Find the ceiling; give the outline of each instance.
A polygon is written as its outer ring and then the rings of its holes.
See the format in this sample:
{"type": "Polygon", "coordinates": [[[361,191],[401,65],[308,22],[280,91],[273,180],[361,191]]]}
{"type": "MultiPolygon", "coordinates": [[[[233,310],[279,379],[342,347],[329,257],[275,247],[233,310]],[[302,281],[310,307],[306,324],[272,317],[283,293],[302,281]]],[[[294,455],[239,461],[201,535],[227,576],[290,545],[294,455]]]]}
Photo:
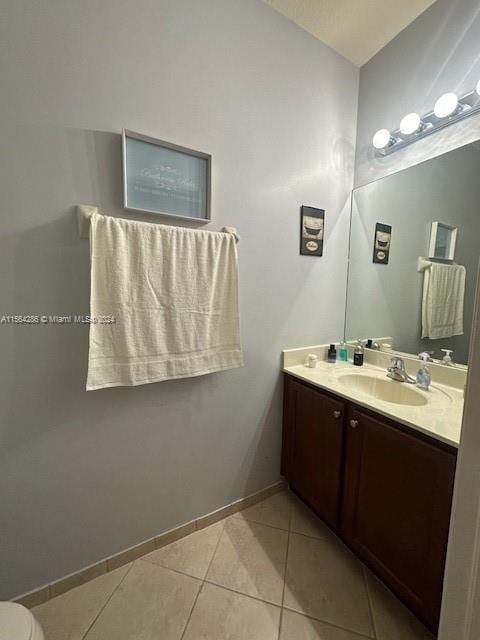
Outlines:
{"type": "Polygon", "coordinates": [[[265,2],[287,17],[358,66],[362,66],[436,0],[265,0],[265,2]]]}

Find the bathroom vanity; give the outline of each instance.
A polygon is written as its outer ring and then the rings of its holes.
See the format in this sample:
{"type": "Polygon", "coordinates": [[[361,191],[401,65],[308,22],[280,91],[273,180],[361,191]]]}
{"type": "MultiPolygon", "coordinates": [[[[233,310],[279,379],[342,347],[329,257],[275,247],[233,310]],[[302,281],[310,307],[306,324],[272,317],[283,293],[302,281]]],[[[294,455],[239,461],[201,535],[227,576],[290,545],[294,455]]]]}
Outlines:
{"type": "Polygon", "coordinates": [[[320,516],[324,521],[434,633],[438,626],[458,441],[463,403],[461,390],[434,384],[430,392],[423,392],[412,386],[389,380],[382,369],[374,366],[356,367],[347,363],[331,364],[320,362],[314,370],[302,364],[284,367],[284,412],[282,458],[282,472],[294,492],[320,516]]]}
{"type": "Polygon", "coordinates": [[[354,189],[352,194],[344,328],[336,335],[349,350],[348,361],[328,363],[328,345],[283,351],[284,407],[282,470],[292,489],[351,549],[434,633],[438,628],[457,452],[460,438],[478,262],[480,144],[474,142],[354,189]],[[364,367],[351,364],[354,349],[361,364],[362,344],[366,346],[364,367]]]}

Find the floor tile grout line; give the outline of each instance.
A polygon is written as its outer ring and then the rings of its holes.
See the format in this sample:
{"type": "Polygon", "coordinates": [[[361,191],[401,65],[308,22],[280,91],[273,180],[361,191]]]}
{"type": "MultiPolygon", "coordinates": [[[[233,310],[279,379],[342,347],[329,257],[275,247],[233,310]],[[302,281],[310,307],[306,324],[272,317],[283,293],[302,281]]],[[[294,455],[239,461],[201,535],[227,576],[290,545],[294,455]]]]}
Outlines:
{"type": "Polygon", "coordinates": [[[281,636],[282,628],[283,616],[283,612],[284,610],[282,606],[280,609],[280,612],[279,625],[277,639],[280,640],[281,636]]]}
{"type": "Polygon", "coordinates": [[[377,628],[376,628],[374,611],[373,608],[373,601],[370,592],[369,583],[366,566],[362,565],[363,569],[363,573],[365,586],[370,614],[371,621],[374,637],[376,640],[378,637],[377,628]]]}
{"type": "MultiPolygon", "coordinates": [[[[225,531],[226,525],[227,520],[231,519],[234,516],[230,516],[224,520],[224,527],[216,548],[211,560],[210,564],[205,575],[204,582],[211,585],[228,590],[228,591],[251,598],[257,601],[277,607],[281,608],[281,603],[280,605],[264,599],[250,595],[245,593],[207,579],[207,577],[209,570],[219,546],[221,537],[225,531]]],[[[288,542],[289,532],[283,529],[279,529],[275,527],[271,527],[270,525],[263,525],[287,533],[287,549],[288,547],[288,542]]],[[[249,521],[242,519],[247,525],[249,521]]],[[[262,524],[260,523],[254,523],[257,524],[262,524]]]]}
{"type": "Polygon", "coordinates": [[[241,515],[243,512],[255,507],[272,498],[285,493],[287,497],[287,500],[291,501],[291,497],[287,486],[283,491],[280,491],[273,495],[250,506],[240,510],[228,516],[228,519],[233,518],[239,519],[248,522],[252,522],[256,524],[259,524],[283,531],[290,531],[291,520],[292,520],[293,503],[290,504],[290,511],[287,528],[273,525],[257,520],[253,518],[247,518],[241,515]]]}
{"type": "Polygon", "coordinates": [[[242,517],[238,517],[238,515],[234,514],[228,518],[232,518],[248,523],[258,524],[281,531],[285,531],[285,532],[289,531],[289,529],[276,526],[263,522],[261,522],[257,520],[249,519],[242,517]]]}
{"type": "Polygon", "coordinates": [[[260,522],[260,520],[255,520],[251,518],[240,517],[241,511],[238,512],[238,514],[236,513],[228,517],[233,518],[235,518],[235,520],[240,520],[244,522],[251,522],[254,524],[263,524],[264,527],[270,527],[270,529],[277,529],[277,531],[288,531],[290,530],[285,527],[277,527],[273,524],[268,524],[268,522],[260,522]]]}
{"type": "Polygon", "coordinates": [[[103,606],[99,610],[97,614],[92,622],[89,626],[85,633],[81,636],[81,640],[84,640],[90,632],[100,616],[103,612],[121,585],[129,574],[133,567],[134,562],[131,562],[129,569],[127,570],[122,578],[113,590],[109,597],[106,600],[103,606]]]}
{"type": "Polygon", "coordinates": [[[204,582],[209,585],[232,592],[232,593],[252,599],[258,602],[281,609],[281,605],[255,596],[253,596],[244,592],[238,591],[232,588],[206,579],[204,582]]]}
{"type": "Polygon", "coordinates": [[[223,526],[219,536],[213,552],[209,562],[203,578],[203,582],[205,582],[209,571],[213,562],[213,560],[217,552],[222,537],[225,531],[226,524],[227,520],[227,518],[226,518],[219,522],[223,522],[223,526]]]}
{"type": "MultiPolygon", "coordinates": [[[[283,585],[280,616],[279,625],[278,636],[278,640],[280,640],[281,636],[282,625],[283,619],[283,608],[285,595],[286,585],[286,579],[288,563],[288,557],[290,541],[290,528],[288,532],[286,553],[285,560],[285,564],[283,580],[283,585]]],[[[292,515],[290,512],[289,526],[291,519],[292,515]]]]}
{"type": "Polygon", "coordinates": [[[350,628],[344,627],[325,619],[317,617],[311,614],[308,614],[302,611],[294,609],[288,606],[281,607],[287,611],[288,611],[302,616],[321,623],[336,629],[347,632],[351,634],[356,635],[361,639],[370,640],[376,640],[376,638],[372,638],[350,628]]]}
{"type": "MultiPolygon", "coordinates": [[[[348,552],[348,555],[355,559],[362,564],[363,564],[353,552],[346,544],[336,533],[329,529],[327,525],[320,520],[327,530],[327,538],[329,535],[333,536],[336,541],[348,552]]],[[[292,530],[291,529],[290,533],[296,535],[306,537],[310,539],[318,540],[322,541],[325,540],[325,536],[321,535],[316,536],[292,530]]]]}
{"type": "Polygon", "coordinates": [[[286,578],[287,572],[288,560],[290,541],[290,531],[288,534],[287,540],[287,544],[285,560],[285,565],[283,579],[282,601],[281,602],[282,608],[284,604],[285,593],[286,587],[286,578]]]}
{"type": "Polygon", "coordinates": [[[289,518],[288,527],[289,533],[291,530],[293,518],[293,515],[295,507],[293,499],[290,497],[289,496],[290,505],[290,509],[289,518]]]}
{"type": "MultiPolygon", "coordinates": [[[[235,515],[227,517],[243,521],[243,522],[256,524],[268,527],[277,530],[295,534],[314,539],[321,540],[323,536],[301,532],[291,529],[291,525],[289,525],[289,529],[279,527],[255,520],[248,520],[245,518],[240,518],[235,515]]],[[[319,520],[325,527],[327,526],[321,519],[316,516],[319,520]]],[[[340,538],[336,537],[340,540],[340,538]]]]}
{"type": "Polygon", "coordinates": [[[144,562],[150,565],[158,567],[162,569],[166,569],[167,571],[171,571],[178,574],[195,580],[199,582],[203,582],[203,578],[185,572],[159,563],[154,561],[145,559],[144,557],[139,557],[136,561],[144,562]]]}
{"type": "Polygon", "coordinates": [[[202,592],[205,583],[202,581],[195,597],[191,608],[187,619],[183,630],[179,640],[183,640],[192,616],[195,607],[201,592],[202,592]]]}
{"type": "Polygon", "coordinates": [[[182,633],[179,640],[183,640],[187,630],[196,605],[201,592],[204,588],[206,582],[206,578],[214,557],[216,553],[225,529],[226,518],[219,520],[223,525],[213,552],[204,575],[203,579],[201,580],[201,584],[193,603],[189,615],[182,633]]]}
{"type": "MultiPolygon", "coordinates": [[[[150,552],[136,559],[171,571],[172,571],[181,575],[195,579],[195,580],[203,582],[207,572],[213,559],[213,555],[209,562],[207,569],[204,575],[204,577],[200,577],[191,573],[177,569],[175,569],[162,563],[148,558],[151,553],[150,552]]],[[[225,519],[208,526],[215,526],[215,524],[223,524],[222,530],[220,534],[213,553],[215,554],[222,534],[225,527],[225,519]]],[[[165,549],[170,545],[166,545],[160,549],[165,549]]],[[[205,529],[199,530],[199,532],[205,530],[207,527],[205,529]]],[[[169,544],[173,544],[178,541],[176,541],[169,544]]],[[[193,532],[191,535],[198,532],[193,532]]],[[[180,539],[180,541],[184,539],[180,539]]]]}
{"type": "MultiPolygon", "coordinates": [[[[316,540],[322,540],[325,538],[321,536],[315,536],[310,534],[306,534],[298,531],[290,530],[289,534],[292,534],[305,537],[316,540]]],[[[346,547],[345,543],[341,543],[348,549],[348,547],[346,547]]]]}
{"type": "MultiPolygon", "coordinates": [[[[374,618],[373,607],[371,600],[366,573],[366,566],[361,562],[363,579],[367,597],[367,601],[370,621],[372,626],[373,634],[373,640],[377,640],[377,632],[374,618]]],[[[303,533],[297,531],[293,531],[291,527],[293,518],[293,508],[292,508],[289,533],[306,537],[313,539],[321,540],[321,537],[303,533]]],[[[337,539],[346,549],[352,553],[341,539],[335,534],[334,534],[337,539]]],[[[312,617],[312,619],[328,624],[332,624],[318,618],[312,617]]],[[[284,606],[284,602],[282,598],[282,608],[289,610],[289,608],[284,606]]],[[[342,626],[337,628],[349,631],[349,629],[344,629],[342,626]]],[[[318,518],[314,512],[311,513],[318,518]]],[[[362,636],[360,633],[360,637],[368,637],[366,636],[362,636]]],[[[319,517],[319,521],[323,522],[319,517]]],[[[290,609],[297,613],[294,609],[290,609]]],[[[304,613],[299,615],[305,615],[304,613]]]]}

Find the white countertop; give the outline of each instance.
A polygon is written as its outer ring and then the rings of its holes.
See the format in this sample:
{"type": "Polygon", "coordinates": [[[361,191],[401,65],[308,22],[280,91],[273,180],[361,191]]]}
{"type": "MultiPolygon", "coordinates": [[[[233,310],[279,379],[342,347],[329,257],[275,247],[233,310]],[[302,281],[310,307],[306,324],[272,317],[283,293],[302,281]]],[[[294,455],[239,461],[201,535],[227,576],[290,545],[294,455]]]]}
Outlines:
{"type": "Polygon", "coordinates": [[[384,401],[367,394],[345,383],[341,378],[346,374],[357,374],[363,376],[373,376],[394,385],[407,384],[387,379],[385,370],[367,363],[360,367],[344,362],[330,363],[320,360],[314,369],[302,364],[284,367],[284,372],[374,411],[455,447],[459,445],[463,412],[463,393],[459,388],[433,383],[428,392],[412,387],[428,401],[425,405],[415,406],[384,401]]]}

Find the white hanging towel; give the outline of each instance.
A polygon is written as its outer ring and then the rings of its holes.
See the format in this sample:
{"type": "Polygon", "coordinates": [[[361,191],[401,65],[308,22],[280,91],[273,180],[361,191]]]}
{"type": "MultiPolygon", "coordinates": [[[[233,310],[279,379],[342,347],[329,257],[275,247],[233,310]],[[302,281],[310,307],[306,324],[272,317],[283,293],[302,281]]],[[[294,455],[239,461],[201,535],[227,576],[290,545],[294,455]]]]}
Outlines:
{"type": "Polygon", "coordinates": [[[244,366],[240,342],[239,325],[236,242],[233,234],[189,229],[128,220],[95,214],[91,218],[90,244],[91,250],[91,315],[93,319],[111,315],[116,319],[114,324],[90,324],[87,391],[106,387],[139,385],[170,379],[198,376],[216,371],[244,366]]]}
{"type": "Polygon", "coordinates": [[[439,339],[464,334],[463,322],[464,300],[466,272],[465,267],[460,265],[450,265],[435,263],[424,270],[424,279],[422,309],[422,338],[439,339]]]}

